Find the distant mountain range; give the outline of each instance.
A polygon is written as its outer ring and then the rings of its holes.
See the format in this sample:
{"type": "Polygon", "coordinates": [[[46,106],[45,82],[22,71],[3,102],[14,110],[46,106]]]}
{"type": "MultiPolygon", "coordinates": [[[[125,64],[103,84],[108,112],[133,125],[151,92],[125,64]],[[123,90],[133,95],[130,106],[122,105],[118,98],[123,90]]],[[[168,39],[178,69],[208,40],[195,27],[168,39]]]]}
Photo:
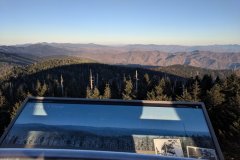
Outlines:
{"type": "Polygon", "coordinates": [[[41,57],[61,55],[71,55],[83,57],[92,59],[103,63],[116,64],[134,64],[152,66],[166,66],[180,64],[212,69],[231,69],[240,68],[240,45],[220,45],[198,46],[190,46],[168,45],[156,45],[152,44],[148,45],[137,44],[131,45],[114,46],[110,46],[94,44],[82,44],[60,43],[38,43],[36,44],[30,44],[7,46],[0,46],[0,52],[5,53],[26,54],[30,54],[41,57]]]}
{"type": "Polygon", "coordinates": [[[129,52],[117,54],[105,54],[101,55],[97,54],[83,54],[80,56],[87,58],[93,59],[103,63],[116,64],[139,64],[149,66],[163,66],[178,65],[176,64],[183,65],[187,65],[204,68],[213,69],[231,69],[240,68],[240,52],[238,53],[220,53],[205,51],[182,52],[171,53],[156,51],[131,51],[129,52]]]}
{"type": "Polygon", "coordinates": [[[197,50],[201,51],[220,52],[240,52],[240,45],[236,44],[224,45],[213,45],[191,46],[171,45],[166,45],[146,44],[140,44],[120,45],[102,45],[91,43],[86,44],[68,43],[50,43],[42,42],[44,43],[28,44],[16,45],[8,46],[0,46],[0,50],[3,47],[3,48],[7,48],[11,47],[16,49],[20,49],[21,48],[23,52],[24,50],[28,52],[32,49],[37,49],[38,47],[48,49],[52,49],[50,48],[55,47],[55,49],[60,49],[58,48],[64,49],[71,52],[75,52],[84,51],[88,50],[92,52],[96,52],[101,49],[102,50],[106,49],[112,51],[114,50],[119,52],[128,51],[139,51],[137,50],[146,51],[157,51],[173,53],[178,52],[191,52],[197,50]]]}
{"type": "Polygon", "coordinates": [[[161,129],[154,129],[134,128],[121,128],[115,127],[117,128],[105,127],[98,127],[84,126],[64,125],[48,125],[39,123],[33,124],[29,123],[31,124],[15,124],[13,128],[13,132],[20,134],[22,131],[23,133],[21,134],[27,133],[31,131],[50,132],[66,133],[70,134],[70,135],[74,133],[79,135],[84,134],[88,135],[109,136],[127,136],[138,135],[142,135],[169,136],[186,136],[186,134],[189,136],[195,135],[196,136],[210,136],[208,132],[187,131],[182,130],[178,130],[179,126],[179,124],[175,123],[177,124],[175,130],[173,124],[169,125],[169,129],[165,128],[161,129]]]}
{"type": "Polygon", "coordinates": [[[24,45],[12,46],[0,46],[0,52],[10,53],[21,54],[31,54],[37,56],[43,56],[60,55],[65,55],[69,53],[69,51],[63,48],[60,48],[52,46],[47,44],[43,44],[39,43],[39,44],[24,45]]]}

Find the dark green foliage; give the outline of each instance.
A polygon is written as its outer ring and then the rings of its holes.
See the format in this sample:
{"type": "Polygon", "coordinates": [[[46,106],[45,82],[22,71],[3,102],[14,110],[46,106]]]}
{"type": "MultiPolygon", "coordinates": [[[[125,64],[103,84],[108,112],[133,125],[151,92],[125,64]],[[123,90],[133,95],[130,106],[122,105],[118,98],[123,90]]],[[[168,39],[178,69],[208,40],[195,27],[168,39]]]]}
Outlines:
{"type": "Polygon", "coordinates": [[[184,88],[182,95],[178,96],[177,96],[176,100],[181,101],[193,101],[193,99],[191,95],[186,88],[185,90],[184,88]]]}
{"type": "Polygon", "coordinates": [[[12,120],[14,117],[15,117],[18,111],[21,104],[21,102],[16,102],[13,107],[12,107],[10,116],[12,120]]]}
{"type": "Polygon", "coordinates": [[[166,94],[166,93],[169,88],[165,88],[167,87],[166,85],[166,81],[163,79],[161,79],[158,84],[158,85],[155,86],[154,89],[153,89],[149,92],[147,94],[147,99],[150,100],[166,101],[168,101],[172,99],[166,95],[168,94],[166,94]]]}
{"type": "Polygon", "coordinates": [[[212,88],[213,84],[213,80],[211,75],[204,75],[201,81],[201,82],[200,86],[203,92],[203,94],[207,93],[203,91],[208,91],[212,88]]]}
{"type": "Polygon", "coordinates": [[[189,78],[198,76],[202,78],[205,75],[207,75],[214,78],[217,77],[223,78],[232,74],[232,71],[230,70],[214,70],[202,68],[186,65],[170,65],[172,66],[161,67],[153,68],[153,70],[159,71],[176,75],[187,78],[189,78]]]}
{"type": "Polygon", "coordinates": [[[0,109],[0,133],[2,134],[6,127],[7,127],[11,120],[10,117],[10,113],[6,111],[1,108],[0,109]]]}
{"type": "Polygon", "coordinates": [[[135,98],[135,96],[133,92],[134,92],[133,89],[133,85],[131,79],[127,80],[125,80],[123,93],[122,94],[122,99],[127,100],[131,100],[135,98]]]}
{"type": "Polygon", "coordinates": [[[40,82],[41,81],[37,81],[36,88],[35,86],[36,90],[36,95],[39,96],[44,96],[46,94],[47,90],[47,86],[44,82],[43,86],[40,82]]]}
{"type": "Polygon", "coordinates": [[[0,79],[5,76],[9,74],[10,73],[12,68],[16,67],[20,67],[32,64],[40,60],[42,58],[32,55],[28,54],[24,54],[6,53],[2,51],[0,51],[0,79]]]}
{"type": "Polygon", "coordinates": [[[141,76],[143,75],[140,75],[140,80],[138,81],[139,83],[138,82],[139,86],[138,89],[138,93],[136,93],[137,95],[137,99],[145,99],[147,97],[147,93],[150,89],[150,87],[151,81],[149,76],[146,72],[142,78],[141,76]]]}
{"type": "Polygon", "coordinates": [[[1,90],[0,91],[0,108],[3,108],[4,107],[6,103],[6,99],[4,95],[3,97],[1,90]]]}
{"type": "Polygon", "coordinates": [[[223,93],[222,94],[222,89],[220,85],[219,84],[215,84],[210,90],[211,91],[207,91],[207,95],[206,104],[207,105],[209,106],[209,110],[213,109],[212,108],[212,107],[216,107],[221,105],[225,100],[225,97],[223,93]]]}
{"type": "Polygon", "coordinates": [[[86,90],[86,98],[92,98],[92,92],[89,86],[88,86],[86,90]]]}
{"type": "Polygon", "coordinates": [[[109,84],[107,83],[105,87],[104,92],[103,98],[106,99],[110,99],[111,97],[111,90],[109,84]]]}
{"type": "Polygon", "coordinates": [[[93,93],[91,98],[97,99],[100,98],[100,93],[97,87],[94,87],[93,93]]]}
{"type": "Polygon", "coordinates": [[[101,98],[100,93],[97,87],[94,87],[93,91],[92,89],[91,91],[90,87],[87,87],[86,92],[86,98],[94,99],[98,99],[101,98]]]}
{"type": "Polygon", "coordinates": [[[192,78],[190,81],[191,85],[187,88],[184,88],[181,95],[177,95],[176,100],[181,101],[191,101],[196,102],[201,101],[200,97],[201,89],[199,85],[197,80],[194,81],[194,83],[192,83],[192,78]]]}
{"type": "Polygon", "coordinates": [[[235,75],[231,75],[221,82],[222,81],[217,81],[211,89],[207,91],[206,104],[208,112],[215,130],[215,132],[220,142],[222,148],[225,153],[229,159],[233,158],[238,159],[240,158],[238,151],[240,150],[240,107],[239,100],[240,82],[240,78],[235,75]]]}
{"type": "Polygon", "coordinates": [[[197,80],[196,80],[193,85],[192,88],[192,95],[193,101],[198,102],[196,101],[200,101],[200,91],[201,93],[200,87],[197,80]]]}

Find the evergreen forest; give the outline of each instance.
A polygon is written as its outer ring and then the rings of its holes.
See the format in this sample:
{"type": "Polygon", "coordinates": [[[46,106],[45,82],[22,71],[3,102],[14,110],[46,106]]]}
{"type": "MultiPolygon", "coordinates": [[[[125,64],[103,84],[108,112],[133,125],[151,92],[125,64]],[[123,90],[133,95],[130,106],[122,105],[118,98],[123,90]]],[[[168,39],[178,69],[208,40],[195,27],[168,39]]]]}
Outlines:
{"type": "MultiPolygon", "coordinates": [[[[218,72],[205,70],[202,74],[185,74],[185,76],[164,70],[139,67],[101,64],[87,59],[75,58],[58,58],[46,60],[23,67],[13,67],[6,73],[0,77],[0,133],[2,134],[10,122],[14,117],[25,98],[29,96],[64,97],[91,98],[98,99],[113,99],[136,100],[176,101],[185,101],[204,102],[222,150],[226,159],[240,159],[240,77],[233,72],[224,75],[212,74],[218,72]]],[[[188,67],[181,67],[181,73],[189,73],[188,67]]]]}

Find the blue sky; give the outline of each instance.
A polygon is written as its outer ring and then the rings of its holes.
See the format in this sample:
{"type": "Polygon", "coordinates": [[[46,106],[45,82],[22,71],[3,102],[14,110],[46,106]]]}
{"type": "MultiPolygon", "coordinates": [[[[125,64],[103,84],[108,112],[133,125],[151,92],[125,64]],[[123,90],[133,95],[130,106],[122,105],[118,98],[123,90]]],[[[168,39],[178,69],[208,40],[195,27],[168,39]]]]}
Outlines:
{"type": "Polygon", "coordinates": [[[192,45],[219,44],[240,44],[240,0],[0,0],[0,44],[14,44],[44,42],[59,42],[82,43],[117,44],[133,44],[137,43],[146,44],[169,44],[192,45]]]}
{"type": "Polygon", "coordinates": [[[69,125],[80,126],[103,127],[129,128],[134,129],[134,128],[149,129],[157,129],[184,132],[184,128],[187,131],[204,132],[208,132],[208,128],[201,109],[187,108],[154,107],[130,106],[92,105],[82,104],[68,104],[46,103],[27,103],[27,104],[19,117],[16,122],[17,124],[40,123],[44,124],[53,125],[69,125]]]}

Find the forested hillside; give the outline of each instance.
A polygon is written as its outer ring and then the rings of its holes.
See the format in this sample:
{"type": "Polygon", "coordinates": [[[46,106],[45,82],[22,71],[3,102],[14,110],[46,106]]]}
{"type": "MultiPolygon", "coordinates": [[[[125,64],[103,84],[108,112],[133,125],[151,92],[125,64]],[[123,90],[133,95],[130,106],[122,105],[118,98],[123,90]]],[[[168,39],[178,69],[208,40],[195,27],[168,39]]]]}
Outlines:
{"type": "Polygon", "coordinates": [[[233,158],[240,159],[238,152],[240,149],[240,78],[234,74],[221,78],[208,75],[189,77],[183,76],[179,74],[171,74],[174,72],[163,72],[163,70],[158,70],[101,64],[88,59],[70,58],[52,59],[27,66],[23,68],[15,68],[6,76],[0,80],[0,120],[1,134],[15,114],[17,110],[24,99],[28,96],[45,96],[68,97],[95,98],[106,99],[110,98],[115,99],[122,99],[129,100],[134,99],[157,100],[162,100],[201,101],[205,102],[207,109],[222,149],[227,160],[233,158]],[[91,79],[94,83],[89,83],[91,79]]]}
{"type": "Polygon", "coordinates": [[[152,69],[156,71],[160,71],[173,74],[176,75],[187,78],[198,76],[202,78],[205,75],[210,75],[214,78],[218,77],[223,78],[224,78],[231,75],[233,73],[239,74],[238,71],[239,70],[232,71],[234,70],[214,70],[197,67],[186,65],[171,65],[173,66],[159,67],[149,67],[152,69]]]}
{"type": "Polygon", "coordinates": [[[27,54],[23,54],[7,53],[0,51],[0,77],[3,76],[4,76],[14,67],[19,67],[29,65],[34,63],[41,59],[41,58],[38,57],[33,55],[27,54]]]}

